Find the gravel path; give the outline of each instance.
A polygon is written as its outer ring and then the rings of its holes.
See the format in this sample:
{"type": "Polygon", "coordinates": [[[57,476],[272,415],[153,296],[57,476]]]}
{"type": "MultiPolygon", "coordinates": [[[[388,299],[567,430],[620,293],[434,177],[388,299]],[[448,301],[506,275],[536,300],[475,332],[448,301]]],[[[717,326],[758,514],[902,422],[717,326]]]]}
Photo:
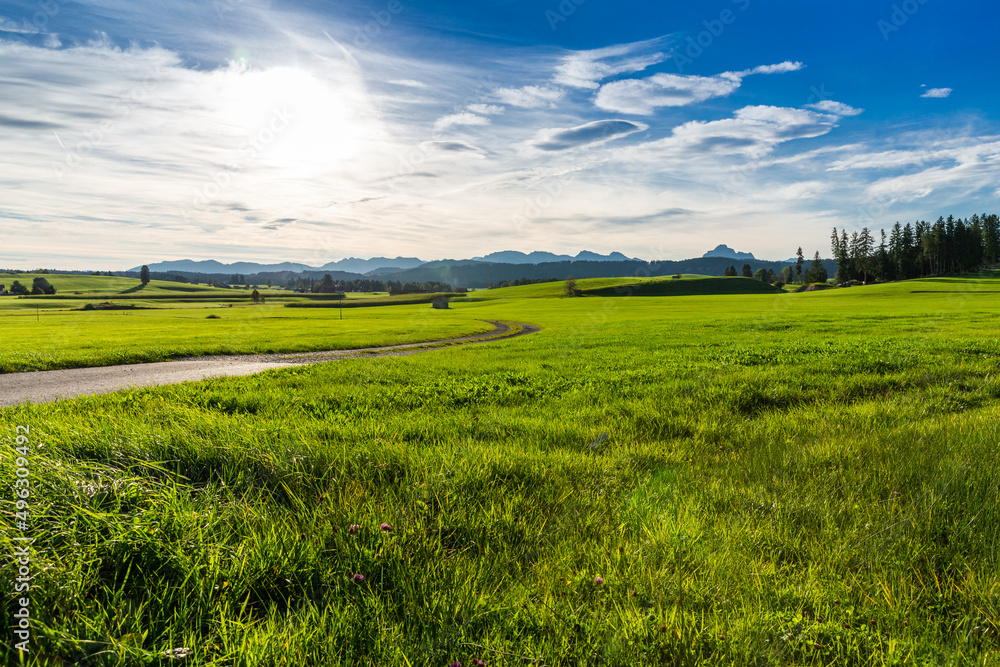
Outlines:
{"type": "Polygon", "coordinates": [[[493,342],[538,332],[539,327],[519,323],[520,330],[513,332],[509,324],[493,321],[486,321],[494,326],[494,330],[480,334],[437,341],[345,350],[279,354],[211,356],[188,358],[175,361],[4,374],[0,374],[0,406],[10,406],[25,402],[40,403],[77,396],[107,393],[129,388],[155,386],[227,376],[249,375],[266,370],[292,365],[301,365],[361,356],[373,357],[410,355],[451,346],[493,342]]]}

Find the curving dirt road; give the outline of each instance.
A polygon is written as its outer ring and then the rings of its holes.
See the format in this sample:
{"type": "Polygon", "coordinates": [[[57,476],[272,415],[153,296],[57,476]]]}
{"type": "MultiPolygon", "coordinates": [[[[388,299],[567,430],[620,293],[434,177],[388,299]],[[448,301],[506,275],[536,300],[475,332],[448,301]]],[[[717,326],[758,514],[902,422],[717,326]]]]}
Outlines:
{"type": "Polygon", "coordinates": [[[301,365],[361,356],[372,357],[411,355],[450,346],[493,342],[525,335],[539,331],[537,326],[517,323],[520,330],[514,332],[508,323],[483,320],[495,326],[493,331],[469,336],[428,342],[333,351],[256,355],[210,356],[181,359],[176,361],[5,374],[0,374],[0,406],[10,406],[25,402],[41,403],[84,395],[107,393],[133,387],[155,386],[227,376],[247,375],[288,365],[301,365]]]}

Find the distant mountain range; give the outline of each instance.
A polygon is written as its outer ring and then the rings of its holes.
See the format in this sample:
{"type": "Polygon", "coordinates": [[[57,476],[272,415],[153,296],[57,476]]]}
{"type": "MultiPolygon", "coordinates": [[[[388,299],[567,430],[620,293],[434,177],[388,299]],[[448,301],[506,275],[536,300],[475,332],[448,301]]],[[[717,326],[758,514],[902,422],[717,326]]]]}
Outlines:
{"type": "MultiPolygon", "coordinates": [[[[353,257],[327,263],[317,267],[291,262],[268,264],[241,262],[226,264],[213,260],[175,260],[148,264],[149,271],[164,273],[176,272],[185,273],[216,274],[228,273],[245,274],[269,273],[289,271],[297,273],[307,271],[337,271],[361,274],[374,273],[390,273],[412,269],[431,263],[414,257],[408,257],[359,259],[353,257]]],[[[500,251],[466,261],[511,264],[536,264],[563,261],[630,261],[628,257],[618,252],[603,255],[583,250],[574,257],[538,251],[527,254],[516,251],[500,251]]],[[[134,272],[140,271],[141,265],[128,270],[134,272]]]]}
{"type": "Polygon", "coordinates": [[[512,264],[535,264],[564,261],[628,261],[632,259],[619,252],[613,252],[608,255],[603,255],[588,251],[581,251],[576,256],[564,255],[558,255],[550,252],[536,251],[527,254],[517,251],[501,251],[491,253],[485,256],[472,258],[473,261],[512,264]]]}
{"type": "MultiPolygon", "coordinates": [[[[213,260],[177,260],[160,262],[148,265],[149,271],[166,273],[173,272],[211,274],[228,273],[249,274],[290,271],[297,273],[305,271],[337,271],[362,274],[377,270],[405,270],[419,267],[427,262],[416,258],[397,257],[393,259],[381,257],[362,259],[352,257],[327,263],[319,267],[315,267],[299,263],[287,262],[272,264],[265,264],[249,262],[239,262],[226,264],[213,260]]],[[[134,272],[140,271],[141,265],[128,270],[134,272]]]]}
{"type": "MultiPolygon", "coordinates": [[[[330,262],[317,267],[291,262],[268,264],[249,262],[223,263],[213,260],[178,260],[161,262],[147,265],[153,274],[179,275],[184,274],[193,279],[238,280],[274,280],[277,284],[300,278],[318,279],[327,272],[336,280],[370,279],[409,282],[437,281],[466,287],[484,287],[491,283],[522,279],[563,279],[571,273],[578,278],[603,276],[664,275],[675,273],[696,273],[708,275],[722,275],[729,264],[750,263],[753,270],[768,267],[776,272],[795,261],[775,262],[756,259],[752,253],[740,252],[721,244],[701,257],[686,260],[646,262],[615,252],[605,255],[583,250],[574,256],[537,251],[529,253],[507,250],[469,259],[425,261],[415,257],[377,258],[368,259],[350,258],[330,262]]],[[[828,271],[837,269],[833,261],[825,261],[828,271]]],[[[135,267],[129,271],[137,274],[142,267],[135,267]]]]}
{"type": "Polygon", "coordinates": [[[740,260],[756,260],[755,256],[751,253],[738,252],[730,248],[724,244],[720,244],[714,249],[707,252],[703,255],[704,258],[719,257],[740,260]]]}
{"type": "MultiPolygon", "coordinates": [[[[358,259],[348,258],[315,267],[300,263],[288,262],[269,264],[242,262],[227,264],[212,260],[197,261],[187,260],[166,261],[148,265],[155,278],[168,279],[180,275],[193,280],[211,279],[223,282],[273,282],[280,285],[293,284],[301,280],[318,280],[328,273],[336,281],[365,279],[379,281],[416,282],[442,282],[458,287],[480,288],[509,281],[532,279],[562,280],[571,274],[578,278],[601,277],[658,276],[685,273],[721,276],[730,265],[750,264],[752,270],[763,268],[779,272],[786,266],[794,263],[794,259],[782,262],[758,260],[750,253],[738,252],[723,244],[699,258],[675,261],[646,261],[628,258],[617,251],[607,255],[584,251],[572,256],[541,252],[523,253],[515,251],[502,251],[471,259],[426,261],[411,257],[358,259]]],[[[831,276],[836,270],[836,263],[831,260],[822,260],[831,276]]],[[[141,266],[119,274],[137,276],[141,266]]]]}

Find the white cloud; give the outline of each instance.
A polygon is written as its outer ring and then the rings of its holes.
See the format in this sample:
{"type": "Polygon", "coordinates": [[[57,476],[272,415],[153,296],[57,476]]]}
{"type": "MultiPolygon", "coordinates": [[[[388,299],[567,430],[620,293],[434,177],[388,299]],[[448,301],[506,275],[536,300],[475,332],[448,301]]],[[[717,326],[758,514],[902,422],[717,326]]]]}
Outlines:
{"type": "Polygon", "coordinates": [[[20,22],[1,16],[0,17],[0,32],[4,32],[20,34],[38,34],[40,30],[26,21],[20,22]]]}
{"type": "Polygon", "coordinates": [[[952,92],[952,88],[931,88],[926,91],[921,97],[926,98],[945,98],[949,97],[952,92]]]}
{"type": "Polygon", "coordinates": [[[415,88],[427,88],[427,85],[424,83],[416,80],[410,79],[397,79],[387,81],[387,83],[400,86],[415,88]]]}
{"type": "Polygon", "coordinates": [[[494,115],[504,113],[504,108],[498,105],[484,104],[478,103],[476,104],[470,104],[466,107],[468,111],[476,114],[485,115],[494,115]]]}
{"type": "Polygon", "coordinates": [[[692,121],[674,128],[670,136],[623,150],[619,157],[625,160],[644,159],[654,161],[670,158],[689,160],[708,157],[733,156],[756,159],[768,154],[778,144],[796,139],[816,137],[826,134],[836,127],[836,116],[795,108],[767,106],[748,106],[737,110],[732,118],[713,121],[692,121]]]}
{"type": "Polygon", "coordinates": [[[554,103],[565,96],[565,90],[549,86],[540,86],[530,85],[519,88],[496,88],[493,93],[497,100],[509,105],[518,107],[529,108],[552,107],[554,103]]]}
{"type": "Polygon", "coordinates": [[[486,154],[485,150],[467,143],[459,141],[429,141],[422,144],[423,147],[430,151],[456,154],[461,154],[480,159],[485,158],[486,154]]]}
{"type": "Polygon", "coordinates": [[[781,63],[770,65],[759,66],[747,71],[742,72],[741,75],[760,74],[765,74],[786,73],[800,70],[804,68],[804,64],[797,61],[786,61],[781,63]]]}
{"type": "Polygon", "coordinates": [[[666,61],[669,55],[659,51],[651,51],[663,46],[667,40],[664,36],[655,39],[592,50],[573,52],[563,57],[554,77],[555,82],[561,85],[576,88],[595,89],[599,87],[599,81],[618,74],[639,72],[650,66],[666,61]]]}
{"type": "Polygon", "coordinates": [[[595,98],[594,102],[597,107],[615,112],[648,115],[654,113],[657,107],[670,106],[682,106],[706,100],[710,98],[728,95],[740,87],[741,79],[733,74],[726,74],[710,77],[668,74],[662,73],[643,79],[628,79],[609,83],[602,86],[595,98]]]}
{"type": "Polygon", "coordinates": [[[627,79],[611,82],[602,86],[595,97],[595,106],[611,111],[644,115],[653,114],[657,107],[672,107],[689,105],[715,97],[727,96],[739,88],[744,77],[755,74],[765,74],[791,72],[801,68],[801,63],[785,62],[775,65],[762,66],[739,72],[726,72],[710,77],[661,73],[642,79],[627,79]]]}
{"type": "Polygon", "coordinates": [[[434,125],[435,131],[442,131],[454,126],[467,126],[488,125],[491,121],[486,117],[467,112],[462,112],[445,116],[436,120],[434,125]]]}
{"type": "Polygon", "coordinates": [[[568,128],[555,128],[539,130],[534,139],[527,143],[527,148],[542,151],[562,151],[583,146],[591,146],[600,144],[638,132],[648,129],[647,125],[619,119],[609,119],[591,122],[581,125],[568,128]]]}
{"type": "Polygon", "coordinates": [[[908,202],[923,198],[943,189],[954,190],[956,195],[969,195],[982,188],[995,186],[998,182],[997,173],[998,162],[986,165],[982,164],[964,163],[948,167],[932,167],[915,173],[881,179],[870,185],[865,191],[867,196],[889,202],[908,202]]]}
{"type": "Polygon", "coordinates": [[[911,166],[917,166],[935,163],[939,166],[997,160],[1000,153],[1000,137],[981,136],[972,141],[965,139],[955,139],[943,140],[935,134],[928,136],[917,135],[915,139],[919,146],[914,148],[872,152],[858,151],[853,155],[830,164],[828,171],[842,171],[864,169],[896,170],[911,166]]]}
{"type": "Polygon", "coordinates": [[[806,105],[809,108],[822,112],[846,117],[859,115],[864,112],[864,109],[855,108],[845,104],[831,100],[824,100],[820,102],[806,105]]]}

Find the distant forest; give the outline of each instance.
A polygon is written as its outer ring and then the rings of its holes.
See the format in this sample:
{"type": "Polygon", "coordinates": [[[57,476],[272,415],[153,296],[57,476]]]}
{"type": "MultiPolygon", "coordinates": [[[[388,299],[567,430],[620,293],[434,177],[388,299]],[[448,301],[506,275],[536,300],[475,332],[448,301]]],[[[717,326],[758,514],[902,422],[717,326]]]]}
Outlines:
{"type": "Polygon", "coordinates": [[[973,215],[970,219],[940,218],[934,223],[922,221],[902,226],[897,221],[888,234],[880,229],[878,246],[872,233],[866,228],[848,235],[846,230],[833,229],[831,244],[834,259],[837,263],[836,282],[841,283],[857,280],[867,282],[871,280],[888,281],[949,274],[958,274],[979,271],[982,267],[996,265],[1000,248],[1000,223],[996,214],[973,215]]]}

